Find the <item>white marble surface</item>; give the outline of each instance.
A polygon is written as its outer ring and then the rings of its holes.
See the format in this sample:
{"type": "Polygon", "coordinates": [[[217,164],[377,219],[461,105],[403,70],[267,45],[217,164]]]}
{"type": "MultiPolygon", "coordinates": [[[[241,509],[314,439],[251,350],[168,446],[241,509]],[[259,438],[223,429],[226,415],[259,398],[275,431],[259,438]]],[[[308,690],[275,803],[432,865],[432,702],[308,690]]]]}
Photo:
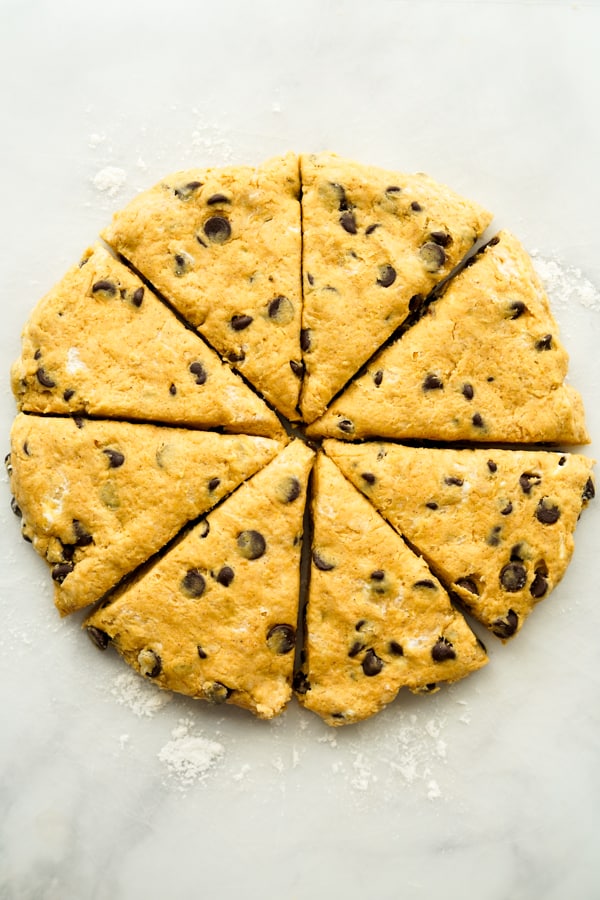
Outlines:
{"type": "MultiPolygon", "coordinates": [[[[599,711],[598,500],[580,521],[575,558],[562,584],[507,647],[489,639],[491,665],[473,677],[430,698],[405,697],[372,721],[334,732],[294,706],[274,724],[259,723],[235,709],[215,710],[176,698],[159,708],[156,691],[131,677],[114,654],[100,655],[79,631],[79,621],[61,621],[53,609],[47,569],[20,537],[3,477],[0,585],[0,899],[5,900],[172,900],[207,895],[228,898],[479,898],[483,900],[590,900],[600,896],[599,711]],[[205,773],[190,767],[201,738],[222,747],[205,773]]],[[[190,165],[260,160],[283,150],[331,149],[364,161],[407,170],[424,170],[496,210],[497,224],[511,228],[545,259],[556,258],[572,279],[600,284],[597,212],[599,204],[599,4],[587,2],[335,2],[331,0],[195,3],[179,0],[90,4],[75,0],[1,0],[0,5],[2,254],[0,264],[2,306],[0,411],[5,447],[14,410],[7,368],[18,352],[20,328],[34,304],[129,197],[170,171],[190,165]]],[[[594,443],[587,453],[600,453],[600,305],[592,288],[552,297],[572,362],[571,379],[584,393],[594,443]]]]}

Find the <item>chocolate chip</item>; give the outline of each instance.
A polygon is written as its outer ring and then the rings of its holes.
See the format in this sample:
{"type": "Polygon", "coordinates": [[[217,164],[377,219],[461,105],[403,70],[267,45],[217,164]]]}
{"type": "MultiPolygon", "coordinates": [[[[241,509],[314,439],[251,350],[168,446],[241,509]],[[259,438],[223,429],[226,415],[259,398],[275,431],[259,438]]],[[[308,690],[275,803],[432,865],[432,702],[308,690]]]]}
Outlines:
{"type": "Polygon", "coordinates": [[[525,545],[521,542],[520,542],[512,546],[510,553],[510,562],[523,562],[525,558],[525,545]]]}
{"type": "Polygon", "coordinates": [[[341,184],[334,182],[329,182],[330,186],[336,196],[339,211],[344,211],[350,209],[351,205],[348,200],[345,189],[341,184]]]}
{"type": "Polygon", "coordinates": [[[541,571],[537,571],[533,580],[530,586],[530,594],[535,599],[540,599],[548,592],[548,580],[545,574],[541,571]]]}
{"type": "Polygon", "coordinates": [[[199,536],[202,538],[206,538],[210,531],[210,525],[209,521],[205,519],[200,523],[199,528],[199,536]]]}
{"type": "Polygon", "coordinates": [[[567,457],[563,455],[560,458],[558,461],[558,465],[562,467],[563,466],[565,465],[567,461],[567,457]]]}
{"type": "Polygon", "coordinates": [[[227,354],[227,358],[230,362],[234,363],[239,362],[243,362],[245,359],[245,352],[242,348],[238,351],[229,351],[227,354]]]}
{"type": "Polygon", "coordinates": [[[281,484],[278,494],[279,498],[285,503],[290,503],[296,500],[300,496],[301,490],[301,485],[299,479],[294,476],[288,476],[281,484]]]}
{"type": "Polygon", "coordinates": [[[220,478],[216,477],[213,477],[208,483],[208,490],[211,492],[215,491],[220,484],[221,482],[220,478]]]}
{"type": "Polygon", "coordinates": [[[521,474],[519,481],[523,493],[530,494],[533,487],[539,485],[541,482],[541,475],[526,472],[521,474]]]}
{"type": "Polygon", "coordinates": [[[370,472],[366,472],[361,474],[362,479],[369,485],[371,485],[375,484],[376,480],[376,476],[370,472]]]}
{"type": "Polygon", "coordinates": [[[191,598],[198,598],[202,596],[206,587],[206,582],[205,578],[197,568],[190,568],[181,581],[180,588],[185,595],[191,598]]]}
{"type": "Polygon", "coordinates": [[[204,365],[201,362],[197,361],[190,364],[189,369],[193,376],[197,385],[202,385],[206,383],[207,377],[207,372],[204,365]]]}
{"type": "Polygon", "coordinates": [[[229,587],[233,580],[235,574],[233,569],[229,566],[225,566],[221,568],[216,577],[216,581],[220,584],[225,587],[229,587]]]}
{"type": "Polygon", "coordinates": [[[294,627],[288,624],[276,624],[269,629],[266,640],[268,648],[278,654],[285,655],[294,649],[296,641],[296,633],[294,627]]]}
{"type": "Polygon", "coordinates": [[[199,658],[205,660],[208,656],[208,655],[206,651],[199,645],[197,645],[197,650],[199,658]]]}
{"type": "Polygon", "coordinates": [[[484,422],[482,417],[480,413],[475,413],[472,417],[472,423],[474,427],[480,428],[484,428],[484,422]]]}
{"type": "Polygon", "coordinates": [[[111,640],[110,636],[104,631],[94,626],[88,625],[86,629],[88,636],[92,642],[98,649],[102,650],[106,649],[111,640]]]}
{"type": "Polygon", "coordinates": [[[291,370],[296,377],[301,378],[303,377],[305,371],[305,367],[303,361],[290,360],[289,362],[291,370]]]}
{"type": "Polygon", "coordinates": [[[411,210],[415,211],[416,212],[422,211],[422,207],[420,203],[417,201],[413,201],[410,205],[411,210]]]}
{"type": "Polygon", "coordinates": [[[249,560],[254,560],[263,556],[266,551],[266,543],[265,539],[261,533],[255,530],[245,530],[240,533],[237,538],[237,548],[241,556],[249,560]]]}
{"type": "Polygon", "coordinates": [[[354,213],[350,210],[346,210],[340,214],[339,221],[346,232],[353,235],[357,233],[357,227],[355,218],[354,213]]]}
{"type": "Polygon", "coordinates": [[[107,448],[102,451],[107,456],[109,463],[109,468],[117,468],[121,467],[124,463],[125,457],[123,453],[113,449],[107,448]]]}
{"type": "Polygon", "coordinates": [[[424,303],[424,297],[420,294],[415,294],[410,298],[408,307],[410,312],[416,313],[420,310],[424,303]]]}
{"type": "Polygon", "coordinates": [[[243,314],[241,315],[235,315],[231,317],[230,324],[231,328],[235,331],[240,331],[246,329],[253,322],[253,317],[249,315],[243,314]]]}
{"type": "Polygon", "coordinates": [[[4,461],[6,471],[9,476],[11,475],[13,470],[12,463],[12,457],[10,452],[6,454],[4,461]]]}
{"type": "Polygon", "coordinates": [[[22,512],[17,502],[15,497],[12,497],[10,505],[11,505],[11,510],[15,516],[22,519],[22,512]]]}
{"type": "Polygon", "coordinates": [[[442,662],[454,659],[456,658],[456,653],[451,642],[444,637],[440,636],[437,641],[433,646],[431,652],[432,659],[436,662],[442,662]]]}
{"type": "Polygon", "coordinates": [[[488,468],[491,473],[495,473],[497,470],[497,465],[492,459],[488,459],[487,464],[488,468]]]}
{"type": "Polygon", "coordinates": [[[383,378],[383,370],[379,369],[373,375],[373,381],[375,385],[375,386],[379,387],[381,385],[383,378]]]}
{"type": "Polygon", "coordinates": [[[519,621],[517,614],[511,609],[509,609],[505,617],[496,619],[491,626],[492,633],[501,638],[508,638],[514,635],[517,630],[519,621]]]}
{"type": "Polygon", "coordinates": [[[293,321],[294,315],[294,304],[286,297],[281,295],[272,299],[268,305],[268,317],[280,325],[286,325],[293,321]]]}
{"type": "Polygon", "coordinates": [[[424,264],[425,268],[428,272],[437,272],[444,264],[446,260],[446,255],[443,248],[433,241],[429,241],[422,245],[419,252],[421,259],[424,264]]]}
{"type": "Polygon", "coordinates": [[[155,651],[149,648],[144,648],[138,655],[137,659],[141,674],[150,678],[155,678],[162,673],[162,660],[159,654],[155,651]]]}
{"type": "Polygon", "coordinates": [[[496,524],[490,531],[488,535],[487,540],[488,545],[493,546],[498,546],[501,541],[500,535],[502,526],[496,524]]]}
{"type": "Polygon", "coordinates": [[[52,388],[56,386],[56,383],[46,371],[43,367],[39,367],[36,372],[36,376],[39,382],[43,387],[52,388]]]}
{"type": "Polygon", "coordinates": [[[388,645],[388,650],[392,655],[400,657],[404,655],[402,645],[395,640],[391,640],[388,645]]]}
{"type": "Polygon", "coordinates": [[[508,501],[504,507],[500,510],[500,514],[505,516],[510,514],[513,510],[513,507],[512,502],[508,501]]]}
{"type": "Polygon", "coordinates": [[[307,352],[310,350],[311,344],[311,333],[310,329],[302,328],[300,332],[300,344],[302,351],[307,352]]]}
{"type": "Polygon", "coordinates": [[[92,294],[101,293],[105,294],[108,296],[115,296],[117,292],[117,288],[115,284],[108,280],[99,280],[92,285],[92,294]]]}
{"type": "Polygon", "coordinates": [[[385,193],[400,193],[402,190],[402,188],[398,186],[394,185],[390,186],[389,186],[385,189],[385,193]]]}
{"type": "Polygon", "coordinates": [[[177,389],[175,384],[173,383],[172,382],[169,388],[169,393],[173,396],[175,396],[177,393],[177,389]]]}
{"type": "Polygon", "coordinates": [[[413,584],[413,588],[420,588],[431,589],[436,590],[437,588],[436,584],[430,579],[422,579],[413,584]]]}
{"type": "Polygon", "coordinates": [[[381,227],[380,223],[373,223],[368,226],[365,230],[365,235],[369,235],[373,233],[378,227],[381,227]]]}
{"type": "Polygon", "coordinates": [[[462,588],[472,594],[478,596],[480,592],[477,582],[472,577],[466,576],[467,577],[462,577],[456,580],[455,585],[462,588]]]}
{"type": "Polygon", "coordinates": [[[93,536],[78,519],[73,519],[73,529],[75,537],[75,545],[78,547],[83,547],[88,546],[93,543],[93,536]]]}
{"type": "Polygon", "coordinates": [[[425,391],[435,390],[439,389],[443,389],[444,386],[441,380],[436,374],[430,373],[425,378],[422,384],[422,390],[425,391]]]}
{"type": "Polygon", "coordinates": [[[452,238],[450,234],[444,231],[439,230],[430,233],[430,237],[433,242],[444,248],[448,246],[452,243],[452,238]]]}
{"type": "Polygon", "coordinates": [[[353,658],[359,654],[366,646],[363,642],[359,641],[355,641],[352,645],[348,653],[348,657],[353,658]]]}
{"type": "Polygon", "coordinates": [[[429,501],[424,505],[428,508],[432,510],[437,510],[438,508],[438,504],[434,501],[429,501]]]}
{"type": "Polygon", "coordinates": [[[552,334],[547,334],[536,342],[535,347],[538,351],[546,351],[552,349],[552,334]]]}
{"type": "Polygon", "coordinates": [[[231,696],[232,690],[222,683],[217,681],[207,684],[203,686],[203,695],[208,701],[216,705],[224,703],[231,696]]]}
{"type": "Polygon", "coordinates": [[[75,394],[76,393],[74,389],[68,389],[64,391],[63,395],[63,399],[65,402],[69,402],[75,394]]]}
{"type": "Polygon", "coordinates": [[[339,430],[345,433],[350,434],[354,433],[355,429],[354,423],[350,419],[345,418],[338,421],[337,426],[339,430]]]}
{"type": "Polygon", "coordinates": [[[327,561],[321,555],[317,550],[313,550],[312,555],[313,562],[317,569],[324,571],[329,571],[335,568],[335,564],[327,561]]]}
{"type": "Polygon", "coordinates": [[[181,200],[186,201],[190,199],[190,198],[197,189],[202,186],[202,183],[198,181],[191,181],[186,184],[173,189],[175,195],[181,200]]]}
{"type": "Polygon", "coordinates": [[[80,416],[74,415],[73,418],[74,423],[75,423],[77,428],[80,429],[84,427],[84,419],[80,416]]]}
{"type": "Polygon", "coordinates": [[[385,574],[384,570],[379,569],[372,572],[370,576],[371,580],[378,582],[382,582],[385,578],[385,574]]]}
{"type": "Polygon", "coordinates": [[[521,562],[511,562],[504,566],[500,573],[500,582],[503,588],[509,592],[518,592],[524,587],[527,579],[527,575],[525,567],[521,562]]]}
{"type": "Polygon", "coordinates": [[[222,193],[215,193],[209,197],[206,201],[207,205],[226,204],[230,203],[232,201],[227,196],[222,193]]]}
{"type": "Polygon", "coordinates": [[[186,253],[179,252],[174,255],[175,268],[174,271],[176,276],[181,276],[187,273],[190,269],[193,261],[191,257],[186,253]]]}
{"type": "Polygon", "coordinates": [[[59,584],[62,584],[66,578],[74,569],[74,563],[69,561],[54,564],[51,573],[52,579],[59,584]]]}
{"type": "Polygon", "coordinates": [[[464,397],[468,400],[472,400],[474,396],[474,391],[473,386],[469,383],[464,383],[462,389],[462,393],[464,397]]]}
{"type": "Polygon", "coordinates": [[[551,503],[547,497],[543,497],[539,502],[535,511],[535,515],[539,522],[546,525],[551,525],[556,523],[560,517],[561,513],[559,507],[551,503]]]}
{"type": "Polygon", "coordinates": [[[446,476],[444,480],[446,485],[453,486],[463,486],[464,480],[457,476],[446,476]]]}
{"type": "Polygon", "coordinates": [[[363,627],[368,623],[365,619],[360,619],[355,625],[355,630],[359,632],[361,631],[363,627]]]}
{"type": "Polygon", "coordinates": [[[509,318],[514,320],[518,318],[525,312],[527,308],[525,304],[521,301],[513,301],[509,307],[509,318]]]}
{"type": "Polygon", "coordinates": [[[582,501],[587,502],[595,497],[595,488],[593,480],[591,476],[590,476],[587,481],[582,494],[582,501]]]}
{"type": "Polygon", "coordinates": [[[145,290],[143,285],[135,290],[132,296],[132,302],[134,306],[138,308],[141,307],[143,301],[144,295],[145,290]]]}
{"type": "Polygon", "coordinates": [[[380,673],[384,666],[383,659],[379,658],[373,649],[368,649],[362,661],[362,668],[365,675],[371,677],[380,673]]]}
{"type": "Polygon", "coordinates": [[[383,287],[389,287],[396,281],[396,270],[390,265],[384,265],[379,267],[379,276],[377,279],[377,283],[383,287]]]}
{"type": "Polygon", "coordinates": [[[294,674],[292,683],[293,689],[297,694],[302,695],[306,694],[311,688],[310,682],[306,674],[306,673],[299,671],[294,674]]]}
{"type": "Polygon", "coordinates": [[[203,228],[205,234],[211,242],[221,244],[227,241],[231,235],[231,227],[229,221],[225,218],[221,216],[213,216],[206,221],[203,228]]]}

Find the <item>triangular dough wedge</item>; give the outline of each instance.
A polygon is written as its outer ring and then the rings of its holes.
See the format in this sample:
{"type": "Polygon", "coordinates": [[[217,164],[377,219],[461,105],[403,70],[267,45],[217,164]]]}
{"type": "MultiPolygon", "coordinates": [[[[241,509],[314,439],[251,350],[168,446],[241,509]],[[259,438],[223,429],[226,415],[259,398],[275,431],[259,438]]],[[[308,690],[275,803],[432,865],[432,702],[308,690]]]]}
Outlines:
{"type": "Polygon", "coordinates": [[[22,355],[12,368],[12,386],[20,410],[43,413],[76,414],[155,421],[204,428],[222,427],[226,431],[274,436],[282,431],[276,415],[218,357],[197,334],[186,328],[140,279],[99,245],[95,247],[40,301],[29,320],[23,334],[22,355]]]}
{"type": "Polygon", "coordinates": [[[95,643],[103,649],[111,641],[131,666],[164,688],[216,703],[227,702],[248,709],[261,718],[270,718],[281,712],[291,696],[299,596],[299,569],[306,490],[313,454],[300,440],[290,444],[274,460],[178,542],[162,558],[84,623],[95,643]]]}
{"type": "Polygon", "coordinates": [[[365,372],[341,395],[308,433],[350,439],[375,436],[382,438],[422,438],[447,441],[588,443],[582,400],[576,389],[564,384],[569,358],[558,337],[558,328],[545,293],[529,257],[516,238],[504,230],[448,286],[444,295],[429,306],[428,313],[400,338],[373,359],[365,372]]]}
{"type": "Polygon", "coordinates": [[[268,438],[183,430],[154,425],[18,414],[12,426],[10,455],[11,485],[16,505],[23,517],[23,533],[51,566],[56,585],[55,602],[61,614],[67,614],[100,598],[121,579],[162,547],[189,521],[201,515],[274,457],[281,444],[268,438]]]}
{"type": "Polygon", "coordinates": [[[594,496],[593,461],[581,455],[529,450],[415,448],[383,443],[353,445],[328,440],[323,444],[327,453],[384,516],[426,559],[436,574],[472,614],[502,639],[515,635],[537,602],[548,595],[564,574],[574,549],[573,533],[582,508],[594,496]]]}
{"type": "Polygon", "coordinates": [[[101,236],[151,282],[187,320],[275,406],[288,418],[298,418],[297,407],[302,370],[300,342],[301,313],[299,168],[297,156],[292,153],[271,160],[258,167],[240,166],[192,170],[176,173],[136,197],[125,209],[116,213],[111,224],[101,236]]]}
{"type": "Polygon", "coordinates": [[[349,161],[330,153],[301,156],[304,299],[302,344],[304,352],[305,374],[300,404],[305,422],[311,422],[322,413],[330,400],[443,278],[457,265],[489,224],[491,216],[479,206],[463,198],[424,174],[405,175],[349,161]]]}
{"type": "Polygon", "coordinates": [[[454,682],[487,663],[487,654],[461,614],[452,607],[448,595],[422,559],[412,552],[401,538],[323,454],[316,462],[312,503],[313,528],[313,552],[306,622],[306,659],[304,673],[296,682],[300,703],[322,716],[329,725],[342,725],[368,718],[393,700],[403,685],[416,692],[432,691],[438,682],[454,682]]]}

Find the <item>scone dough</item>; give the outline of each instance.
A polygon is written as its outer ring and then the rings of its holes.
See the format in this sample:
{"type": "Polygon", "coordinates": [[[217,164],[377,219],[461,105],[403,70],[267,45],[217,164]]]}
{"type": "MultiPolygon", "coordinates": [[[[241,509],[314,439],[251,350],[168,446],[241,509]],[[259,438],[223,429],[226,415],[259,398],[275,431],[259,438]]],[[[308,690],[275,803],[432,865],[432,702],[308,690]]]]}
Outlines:
{"type": "Polygon", "coordinates": [[[96,644],[106,646],[110,640],[130,665],[162,687],[215,703],[228,702],[248,709],[263,719],[279,714],[291,697],[299,592],[299,569],[306,488],[314,454],[301,441],[295,441],[168,551],[157,564],[84,622],[96,644]]]}

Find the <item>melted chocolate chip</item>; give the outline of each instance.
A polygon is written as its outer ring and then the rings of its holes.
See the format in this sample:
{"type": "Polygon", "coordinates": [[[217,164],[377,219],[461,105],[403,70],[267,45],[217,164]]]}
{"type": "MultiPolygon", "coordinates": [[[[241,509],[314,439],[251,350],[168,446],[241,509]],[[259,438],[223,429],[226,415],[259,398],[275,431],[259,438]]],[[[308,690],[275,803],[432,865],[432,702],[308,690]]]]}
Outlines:
{"type": "Polygon", "coordinates": [[[501,638],[508,638],[514,635],[517,630],[519,621],[517,614],[511,609],[509,609],[505,617],[496,619],[491,626],[492,633],[501,638]]]}
{"type": "Polygon", "coordinates": [[[371,677],[380,673],[384,666],[383,659],[379,658],[373,649],[368,649],[362,661],[362,668],[365,675],[371,677]]]}
{"type": "Polygon", "coordinates": [[[355,218],[354,213],[350,210],[346,210],[341,213],[339,220],[340,223],[346,232],[353,235],[357,233],[357,227],[355,218]]]}
{"type": "Polygon", "coordinates": [[[43,367],[39,367],[36,371],[36,376],[38,381],[43,387],[50,388],[56,387],[56,383],[46,371],[43,367]]]}
{"type": "Polygon", "coordinates": [[[522,473],[519,479],[519,483],[523,492],[527,495],[531,493],[532,488],[540,484],[542,479],[539,474],[525,472],[527,473],[522,473]]]}
{"type": "Polygon", "coordinates": [[[98,649],[102,650],[106,649],[111,640],[110,636],[104,631],[94,626],[86,626],[86,631],[91,641],[98,649]]]}
{"type": "Polygon", "coordinates": [[[263,556],[266,551],[266,541],[262,534],[256,530],[245,530],[240,533],[237,538],[237,548],[240,555],[249,560],[254,560],[263,556]]]}
{"type": "Polygon", "coordinates": [[[384,265],[379,267],[379,276],[377,279],[377,284],[387,288],[395,282],[397,276],[396,271],[391,265],[384,265]]]}
{"type": "Polygon", "coordinates": [[[432,241],[429,241],[421,246],[419,253],[426,270],[429,272],[437,272],[444,264],[446,260],[446,255],[444,249],[438,244],[432,241]]]}
{"type": "Polygon", "coordinates": [[[443,389],[444,386],[441,380],[436,374],[430,373],[425,378],[422,384],[422,390],[425,391],[435,390],[439,389],[443,389]]]}
{"type": "Polygon", "coordinates": [[[198,385],[202,385],[206,383],[207,377],[207,372],[203,363],[197,361],[190,364],[189,370],[194,377],[195,383],[198,385]]]}
{"type": "Polygon", "coordinates": [[[203,229],[206,236],[211,242],[221,244],[227,241],[231,235],[231,227],[229,221],[225,218],[221,216],[211,216],[204,224],[203,229]]]}
{"type": "Polygon", "coordinates": [[[109,448],[107,448],[102,451],[107,456],[109,463],[109,468],[119,468],[124,464],[125,458],[124,454],[122,452],[109,448]]]}
{"type": "Polygon", "coordinates": [[[462,393],[464,397],[468,400],[472,400],[474,396],[474,391],[473,386],[469,383],[464,383],[462,389],[462,393]]]}
{"type": "Polygon", "coordinates": [[[190,568],[181,581],[180,586],[183,593],[190,598],[198,598],[203,595],[206,587],[206,580],[198,568],[190,568]]]}
{"type": "Polygon", "coordinates": [[[294,627],[288,624],[276,624],[269,629],[266,640],[268,648],[278,654],[285,655],[294,649],[296,641],[296,633],[294,627]]]}
{"type": "Polygon", "coordinates": [[[108,280],[99,280],[92,285],[92,294],[102,293],[108,296],[115,296],[117,292],[117,288],[115,284],[108,280]]]}
{"type": "Polygon", "coordinates": [[[241,315],[235,315],[231,317],[230,324],[231,328],[235,331],[240,331],[246,329],[253,321],[253,317],[249,315],[243,314],[241,315]]]}
{"type": "Polygon", "coordinates": [[[323,558],[317,550],[313,550],[312,555],[313,562],[317,569],[324,571],[329,571],[335,568],[335,564],[330,562],[323,558]]]}
{"type": "Polygon", "coordinates": [[[433,646],[431,652],[432,659],[436,662],[442,662],[454,659],[456,658],[456,653],[451,642],[444,637],[440,636],[437,641],[433,646]]]}
{"type": "Polygon", "coordinates": [[[527,578],[525,566],[520,562],[511,562],[504,566],[500,573],[499,579],[502,586],[507,592],[518,592],[525,586],[527,578]]]}
{"type": "Polygon", "coordinates": [[[559,507],[551,503],[547,497],[543,497],[539,502],[536,508],[535,515],[539,522],[546,525],[551,525],[556,523],[560,517],[561,513],[559,507]]]}

